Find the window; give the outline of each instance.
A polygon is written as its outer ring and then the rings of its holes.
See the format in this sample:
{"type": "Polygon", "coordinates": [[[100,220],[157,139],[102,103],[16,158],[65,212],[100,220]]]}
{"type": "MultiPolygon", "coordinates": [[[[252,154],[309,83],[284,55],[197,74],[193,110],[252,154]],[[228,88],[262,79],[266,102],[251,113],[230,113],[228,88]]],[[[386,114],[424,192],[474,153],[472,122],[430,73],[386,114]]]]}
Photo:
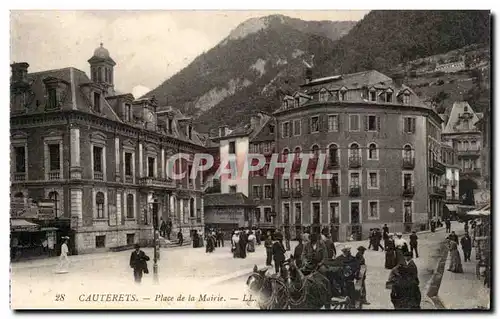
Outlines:
{"type": "Polygon", "coordinates": [[[352,131],[358,131],[360,130],[359,125],[359,115],[349,115],[349,130],[352,131]]]}
{"type": "Polygon", "coordinates": [[[294,186],[295,190],[300,191],[301,189],[301,180],[299,178],[295,178],[294,181],[294,186]]]}
{"type": "Polygon", "coordinates": [[[233,186],[229,186],[229,193],[236,193],[237,191],[237,186],[235,185],[231,185],[233,186]]]}
{"type": "Polygon", "coordinates": [[[386,102],[391,103],[392,103],[393,97],[393,92],[386,92],[386,102]]]}
{"type": "Polygon", "coordinates": [[[341,101],[345,101],[347,98],[347,90],[341,90],[340,92],[340,96],[339,100],[341,101]]]}
{"type": "Polygon", "coordinates": [[[290,135],[290,123],[288,122],[284,122],[282,125],[282,137],[289,137],[290,135]]]}
{"type": "Polygon", "coordinates": [[[471,150],[478,150],[477,143],[475,140],[472,140],[471,143],[471,150]]]}
{"type": "Polygon", "coordinates": [[[132,153],[125,152],[125,175],[127,176],[131,176],[132,174],[132,153]]]}
{"type": "Polygon", "coordinates": [[[372,115],[370,115],[365,117],[365,129],[368,131],[377,131],[379,130],[378,125],[379,127],[379,120],[378,116],[372,115]]]}
{"type": "Polygon", "coordinates": [[[330,224],[334,224],[336,225],[340,224],[340,210],[339,203],[337,202],[330,202],[329,205],[329,214],[330,224]]]}
{"type": "Polygon", "coordinates": [[[94,99],[93,101],[94,111],[99,112],[101,112],[101,100],[100,102],[101,97],[99,93],[94,92],[94,96],[93,94],[94,99]]]}
{"type": "Polygon", "coordinates": [[[103,173],[103,147],[93,146],[93,164],[94,172],[98,172],[103,173]]]}
{"type": "Polygon", "coordinates": [[[302,204],[300,203],[296,203],[294,204],[295,210],[295,215],[294,213],[295,219],[295,224],[297,225],[301,225],[302,223],[302,204]]]}
{"type": "Polygon", "coordinates": [[[320,189],[321,187],[321,179],[318,178],[317,179],[315,174],[311,174],[310,177],[310,183],[311,183],[313,188],[316,189],[320,189]]]}
{"type": "Polygon", "coordinates": [[[96,200],[96,208],[97,214],[96,218],[101,219],[105,218],[104,213],[104,208],[105,200],[104,193],[100,192],[96,193],[95,202],[96,200]]]}
{"type": "Polygon", "coordinates": [[[322,102],[326,102],[328,99],[328,91],[327,91],[324,89],[320,91],[319,96],[319,101],[322,102]]]}
{"type": "Polygon", "coordinates": [[[355,143],[352,143],[349,150],[350,152],[350,157],[353,158],[358,158],[359,156],[359,145],[355,143]]]}
{"type": "Polygon", "coordinates": [[[261,211],[260,207],[257,207],[257,209],[256,207],[254,211],[255,215],[255,220],[258,222],[260,222],[261,216],[261,211]]]}
{"type": "Polygon", "coordinates": [[[128,219],[132,219],[135,217],[134,210],[134,195],[132,194],[128,194],[126,198],[126,203],[127,207],[126,216],[128,219]]]}
{"type": "Polygon", "coordinates": [[[406,173],[403,176],[403,186],[405,190],[410,190],[413,184],[412,178],[412,174],[406,173]]]}
{"type": "Polygon", "coordinates": [[[338,132],[338,115],[329,115],[328,118],[328,130],[331,132],[338,132]]]}
{"type": "Polygon", "coordinates": [[[360,184],[360,174],[356,172],[352,172],[351,174],[350,172],[350,186],[359,186],[360,184]]]}
{"type": "Polygon", "coordinates": [[[377,160],[378,158],[378,152],[377,147],[375,143],[370,143],[368,147],[368,159],[373,160],[377,160]]]}
{"type": "Polygon", "coordinates": [[[412,149],[410,145],[405,145],[403,150],[404,152],[404,158],[408,160],[412,158],[412,149]]]}
{"type": "Polygon", "coordinates": [[[374,90],[370,91],[370,101],[376,101],[376,92],[377,91],[374,90]]]}
{"type": "Polygon", "coordinates": [[[135,242],[135,234],[127,234],[126,237],[127,245],[133,245],[135,242]]]}
{"type": "Polygon", "coordinates": [[[173,134],[173,121],[172,119],[168,119],[168,132],[169,134],[173,134]]]}
{"type": "Polygon", "coordinates": [[[270,223],[272,222],[272,212],[270,207],[265,207],[264,210],[264,216],[265,222],[270,223]]]}
{"type": "Polygon", "coordinates": [[[468,112],[468,107],[466,106],[464,106],[464,112],[468,112]]]}
{"type": "Polygon", "coordinates": [[[290,204],[288,203],[283,203],[283,220],[285,225],[290,225],[290,204]]]}
{"type": "Polygon", "coordinates": [[[318,145],[313,145],[311,149],[311,151],[314,157],[314,159],[318,159],[319,158],[320,150],[318,145]]]}
{"type": "Polygon", "coordinates": [[[339,194],[339,173],[331,173],[330,185],[332,193],[335,194],[339,194]]]}
{"type": "Polygon", "coordinates": [[[60,199],[59,195],[57,191],[51,191],[48,196],[50,200],[52,200],[54,204],[54,208],[55,218],[60,217],[60,212],[61,206],[60,199]]]}
{"type": "Polygon", "coordinates": [[[368,215],[369,219],[378,219],[379,217],[379,202],[377,201],[368,201],[368,215]]]}
{"type": "Polygon", "coordinates": [[[270,134],[274,134],[274,127],[275,129],[274,125],[269,125],[269,132],[270,134]]]}
{"type": "Polygon", "coordinates": [[[98,67],[98,74],[97,81],[100,82],[102,81],[102,71],[101,67],[98,67]]]}
{"type": "Polygon", "coordinates": [[[294,99],[294,107],[297,107],[295,108],[299,107],[300,103],[299,104],[300,100],[298,97],[294,99]]]}
{"type": "Polygon", "coordinates": [[[404,132],[407,133],[414,134],[416,130],[416,118],[406,117],[404,119],[404,132]]]}
{"type": "Polygon", "coordinates": [[[463,149],[466,151],[470,150],[469,149],[469,141],[464,141],[463,144],[463,149]]]}
{"type": "Polygon", "coordinates": [[[196,217],[195,207],[195,203],[194,198],[190,198],[189,204],[190,216],[192,218],[196,217]]]}
{"type": "Polygon", "coordinates": [[[96,244],[96,248],[104,248],[105,246],[106,236],[104,235],[100,236],[96,236],[95,238],[96,244]]]}
{"type": "Polygon", "coordinates": [[[49,167],[50,171],[59,171],[60,169],[60,148],[59,144],[50,144],[49,146],[48,144],[49,152],[49,167]]]}
{"type": "Polygon", "coordinates": [[[282,185],[283,183],[283,189],[285,190],[289,190],[290,188],[290,183],[289,179],[283,179],[282,185]]]}
{"type": "Polygon", "coordinates": [[[372,189],[377,189],[379,188],[378,179],[378,173],[376,172],[369,172],[369,188],[372,189]]]}
{"type": "Polygon", "coordinates": [[[273,198],[273,194],[271,185],[265,185],[264,188],[264,194],[266,199],[270,199],[273,198]]]}
{"type": "Polygon", "coordinates": [[[253,197],[256,198],[260,199],[262,196],[262,187],[260,186],[254,185],[253,188],[253,197]]]}
{"type": "Polygon", "coordinates": [[[125,121],[131,122],[132,118],[132,114],[131,105],[127,103],[126,105],[125,103],[125,111],[124,109],[125,115],[125,121]]]}
{"type": "Polygon", "coordinates": [[[404,214],[404,223],[412,223],[412,203],[410,202],[404,202],[403,206],[404,214]]]}
{"type": "Polygon", "coordinates": [[[25,173],[26,169],[25,165],[26,159],[25,146],[21,146],[17,147],[14,147],[15,165],[15,172],[18,173],[25,173]]]}
{"type": "Polygon", "coordinates": [[[148,177],[155,177],[155,158],[153,157],[148,157],[148,177]]]}
{"type": "Polygon", "coordinates": [[[48,102],[47,100],[48,105],[47,105],[49,109],[57,108],[58,105],[57,100],[57,93],[56,89],[52,88],[47,90],[49,91],[47,92],[48,96],[48,102]]]}
{"type": "Polygon", "coordinates": [[[319,132],[319,117],[317,116],[311,118],[311,133],[319,132]]]}
{"type": "Polygon", "coordinates": [[[235,142],[233,141],[231,142],[229,142],[229,154],[233,154],[237,153],[235,151],[236,145],[235,147],[235,142]]]}
{"type": "Polygon", "coordinates": [[[294,120],[293,122],[294,130],[294,134],[295,136],[300,135],[301,135],[301,121],[299,120],[294,120]]]}
{"type": "Polygon", "coordinates": [[[312,204],[312,220],[313,224],[320,224],[321,220],[321,208],[320,203],[316,202],[315,202],[313,203],[312,204]]]}
{"type": "Polygon", "coordinates": [[[410,96],[408,92],[405,92],[403,96],[403,104],[407,105],[410,104],[410,96]]]}
{"type": "Polygon", "coordinates": [[[339,164],[338,147],[337,145],[333,144],[329,146],[328,154],[329,156],[329,164],[333,166],[339,164]]]}

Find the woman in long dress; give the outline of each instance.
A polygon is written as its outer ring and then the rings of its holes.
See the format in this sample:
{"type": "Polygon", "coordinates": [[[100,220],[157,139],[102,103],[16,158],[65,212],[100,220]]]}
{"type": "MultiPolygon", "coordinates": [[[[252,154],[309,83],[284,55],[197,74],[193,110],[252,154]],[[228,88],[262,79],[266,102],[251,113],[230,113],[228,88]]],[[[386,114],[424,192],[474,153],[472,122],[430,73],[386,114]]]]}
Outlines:
{"type": "Polygon", "coordinates": [[[239,241],[240,240],[239,235],[239,231],[236,231],[233,236],[232,241],[234,246],[233,255],[234,258],[241,258],[240,248],[239,241]]]}
{"type": "Polygon", "coordinates": [[[389,233],[388,236],[385,247],[385,268],[387,269],[391,269],[396,266],[397,262],[396,257],[396,250],[393,235],[393,233],[389,233]]]}
{"type": "Polygon", "coordinates": [[[463,273],[463,271],[460,254],[458,250],[458,246],[456,242],[452,240],[448,239],[448,242],[450,254],[450,266],[448,270],[449,271],[456,273],[463,273]]]}
{"type": "Polygon", "coordinates": [[[256,238],[252,231],[251,230],[248,237],[248,241],[247,250],[249,252],[255,252],[255,244],[256,238]]]}
{"type": "Polygon", "coordinates": [[[68,273],[69,263],[68,252],[69,254],[68,243],[69,237],[63,237],[64,240],[62,245],[61,246],[61,252],[59,260],[59,263],[56,272],[59,273],[68,273]]]}

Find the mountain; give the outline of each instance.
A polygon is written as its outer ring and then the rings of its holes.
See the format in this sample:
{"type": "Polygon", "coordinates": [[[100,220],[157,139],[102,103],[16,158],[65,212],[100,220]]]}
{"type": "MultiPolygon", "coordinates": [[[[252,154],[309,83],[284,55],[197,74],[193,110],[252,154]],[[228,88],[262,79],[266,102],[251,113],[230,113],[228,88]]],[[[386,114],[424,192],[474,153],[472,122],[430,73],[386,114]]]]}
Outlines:
{"type": "Polygon", "coordinates": [[[376,69],[384,73],[395,65],[407,61],[442,53],[476,43],[490,43],[490,11],[423,11],[413,10],[411,11],[371,11],[345,36],[336,43],[333,50],[326,50],[315,59],[315,76],[325,76],[334,73],[348,73],[371,69],[376,69]]]}
{"type": "Polygon", "coordinates": [[[233,126],[245,119],[256,110],[272,112],[275,108],[277,91],[295,88],[302,81],[305,63],[311,63],[314,55],[325,49],[333,50],[334,41],[346,34],[356,23],[352,21],[304,21],[280,15],[273,15],[260,18],[252,18],[242,23],[215,47],[198,57],[185,68],[145,95],[146,96],[155,96],[159,103],[174,105],[186,114],[196,116],[197,130],[206,131],[223,123],[233,126]]]}

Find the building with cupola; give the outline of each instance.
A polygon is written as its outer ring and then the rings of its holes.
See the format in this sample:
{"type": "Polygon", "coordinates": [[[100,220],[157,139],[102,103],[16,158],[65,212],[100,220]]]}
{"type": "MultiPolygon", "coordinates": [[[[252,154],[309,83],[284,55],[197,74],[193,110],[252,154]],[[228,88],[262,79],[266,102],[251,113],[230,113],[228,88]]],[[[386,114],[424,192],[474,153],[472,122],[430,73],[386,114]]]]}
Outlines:
{"type": "Polygon", "coordinates": [[[182,231],[187,239],[191,231],[203,229],[204,217],[202,194],[202,176],[196,179],[172,180],[167,174],[167,160],[176,153],[191,153],[191,158],[177,163],[177,169],[190,172],[193,154],[205,151],[205,145],[193,128],[192,119],[171,106],[158,105],[154,97],[137,99],[130,93],[120,93],[115,88],[114,68],[118,66],[102,43],[88,61],[90,68],[90,78],[82,71],[73,67],[30,73],[28,63],[13,63],[10,90],[11,94],[10,119],[11,145],[11,197],[14,204],[11,210],[11,231],[16,240],[16,247],[29,246],[35,251],[35,247],[46,240],[57,250],[61,236],[69,236],[72,253],[78,254],[132,245],[136,243],[150,244],[153,236],[153,216],[166,221],[170,219],[173,225],[172,234],[182,231]],[[50,208],[43,210],[39,208],[44,205],[50,208]]]}
{"type": "Polygon", "coordinates": [[[441,182],[446,170],[441,159],[441,118],[432,107],[422,102],[410,87],[374,70],[313,79],[311,71],[307,72],[305,82],[296,93],[285,96],[279,109],[275,112],[277,132],[276,150],[283,154],[296,154],[291,176],[282,178],[277,182],[276,197],[277,216],[275,226],[280,227],[290,227],[292,233],[298,233],[306,226],[317,232],[327,229],[338,242],[351,238],[367,238],[370,228],[381,227],[387,223],[391,232],[427,229],[429,219],[440,216],[446,195],[446,191],[441,182]],[[300,153],[309,153],[314,156],[310,163],[311,173],[307,180],[299,176],[300,153]],[[330,180],[318,179],[314,173],[321,153],[325,154],[326,160],[323,171],[331,174],[330,180]]]}

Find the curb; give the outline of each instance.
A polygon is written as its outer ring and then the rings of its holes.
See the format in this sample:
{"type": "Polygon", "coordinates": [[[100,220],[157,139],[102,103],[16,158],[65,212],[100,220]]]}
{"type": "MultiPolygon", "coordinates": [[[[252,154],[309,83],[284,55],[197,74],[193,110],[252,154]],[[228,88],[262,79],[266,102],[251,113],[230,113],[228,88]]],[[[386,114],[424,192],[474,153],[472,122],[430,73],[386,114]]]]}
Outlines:
{"type": "Polygon", "coordinates": [[[440,248],[441,252],[441,256],[438,261],[434,269],[433,274],[426,284],[424,289],[425,293],[425,299],[433,305],[437,309],[445,309],[444,305],[439,298],[438,294],[442,279],[445,268],[446,262],[448,258],[448,248],[445,241],[443,241],[440,248]]]}

